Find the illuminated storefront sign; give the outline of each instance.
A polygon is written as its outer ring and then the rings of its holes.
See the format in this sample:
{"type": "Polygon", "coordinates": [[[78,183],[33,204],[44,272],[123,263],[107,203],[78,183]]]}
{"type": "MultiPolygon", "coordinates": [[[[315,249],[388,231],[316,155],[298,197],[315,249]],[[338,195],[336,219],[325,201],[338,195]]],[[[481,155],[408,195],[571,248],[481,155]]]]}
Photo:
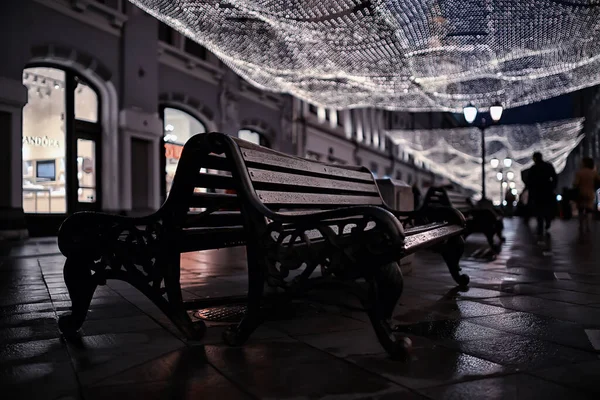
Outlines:
{"type": "Polygon", "coordinates": [[[165,155],[167,159],[174,159],[178,160],[181,158],[181,154],[183,149],[183,146],[170,143],[165,143],[165,155]]]}
{"type": "Polygon", "coordinates": [[[59,140],[53,139],[46,136],[42,137],[36,136],[24,136],[22,140],[22,144],[26,145],[25,144],[33,146],[44,147],[56,147],[56,148],[60,147],[59,140]]]}

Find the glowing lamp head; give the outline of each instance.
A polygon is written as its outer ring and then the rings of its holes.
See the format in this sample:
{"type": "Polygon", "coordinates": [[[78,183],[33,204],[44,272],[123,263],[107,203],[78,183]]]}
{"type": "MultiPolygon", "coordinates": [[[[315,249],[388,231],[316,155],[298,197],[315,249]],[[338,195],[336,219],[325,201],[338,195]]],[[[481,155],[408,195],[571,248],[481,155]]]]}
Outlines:
{"type": "Polygon", "coordinates": [[[511,189],[515,189],[516,187],[516,186],[515,182],[511,182],[510,181],[509,186],[511,189]]]}
{"type": "Polygon", "coordinates": [[[510,168],[512,164],[512,159],[508,158],[505,158],[503,161],[503,163],[506,168],[510,168]]]}
{"type": "Polygon", "coordinates": [[[503,179],[503,174],[500,172],[498,172],[496,176],[498,181],[502,181],[503,179]]]}
{"type": "Polygon", "coordinates": [[[470,104],[463,108],[463,114],[468,124],[472,123],[475,119],[477,115],[477,108],[471,104],[470,104]]]}
{"type": "Polygon", "coordinates": [[[507,173],[507,179],[512,180],[514,179],[514,172],[510,171],[508,172],[507,173]]]}
{"type": "Polygon", "coordinates": [[[490,161],[490,163],[492,167],[493,168],[497,168],[499,164],[499,160],[496,158],[492,158],[490,161]]]}
{"type": "Polygon", "coordinates": [[[503,112],[503,108],[501,104],[496,104],[492,106],[491,106],[489,110],[492,120],[496,122],[500,120],[503,112]]]}

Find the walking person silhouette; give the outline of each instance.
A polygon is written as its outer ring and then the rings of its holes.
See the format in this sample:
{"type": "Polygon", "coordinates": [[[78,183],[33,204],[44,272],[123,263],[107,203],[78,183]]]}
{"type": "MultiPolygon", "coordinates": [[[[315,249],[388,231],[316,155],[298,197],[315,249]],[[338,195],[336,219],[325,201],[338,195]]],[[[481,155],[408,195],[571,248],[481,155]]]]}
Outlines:
{"type": "Polygon", "coordinates": [[[532,211],[537,220],[537,234],[541,236],[545,230],[548,235],[555,212],[554,208],[555,202],[555,191],[557,184],[557,175],[553,166],[549,163],[543,160],[543,155],[539,152],[534,152],[533,157],[534,164],[528,171],[525,182],[529,192],[529,203],[532,211]]]}

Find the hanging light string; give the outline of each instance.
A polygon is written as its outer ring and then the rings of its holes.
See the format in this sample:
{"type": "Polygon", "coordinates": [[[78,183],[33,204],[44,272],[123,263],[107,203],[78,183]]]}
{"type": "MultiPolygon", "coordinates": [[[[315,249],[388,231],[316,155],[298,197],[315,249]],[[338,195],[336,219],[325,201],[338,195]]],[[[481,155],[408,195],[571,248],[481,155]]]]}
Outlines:
{"type": "Polygon", "coordinates": [[[245,79],[263,90],[289,93],[318,106],[338,109],[368,107],[415,111],[460,111],[469,101],[479,105],[501,103],[507,108],[528,104],[600,83],[600,2],[593,0],[558,1],[554,0],[501,0],[477,2],[464,0],[324,0],[317,1],[206,0],[130,0],[135,4],[211,51],[245,79]]]}
{"type": "MultiPolygon", "coordinates": [[[[582,141],[583,118],[578,118],[530,125],[498,125],[487,128],[485,132],[486,140],[486,154],[489,160],[495,158],[499,160],[506,158],[512,159],[512,165],[504,172],[513,172],[517,190],[524,187],[520,177],[521,171],[532,166],[532,154],[536,151],[541,151],[545,160],[552,163],[559,174],[564,168],[569,154],[582,141]]],[[[386,135],[407,154],[411,154],[415,159],[427,163],[433,171],[475,191],[481,191],[481,135],[478,128],[471,127],[467,128],[422,130],[387,130],[386,135]]],[[[498,170],[486,165],[486,177],[494,180],[498,170]]],[[[491,192],[496,190],[493,184],[491,192]]]]}

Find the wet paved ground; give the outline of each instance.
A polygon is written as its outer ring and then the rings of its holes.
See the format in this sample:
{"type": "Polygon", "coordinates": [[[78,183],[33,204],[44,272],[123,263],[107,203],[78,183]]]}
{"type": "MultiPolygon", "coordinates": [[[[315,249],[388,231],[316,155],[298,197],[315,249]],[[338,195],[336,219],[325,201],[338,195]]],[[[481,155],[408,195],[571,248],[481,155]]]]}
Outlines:
{"type": "MultiPolygon", "coordinates": [[[[57,328],[57,318],[71,306],[62,277],[62,258],[53,239],[30,241],[24,246],[3,249],[0,267],[0,393],[2,399],[214,399],[268,398],[273,399],[426,399],[525,399],[600,398],[600,223],[595,240],[579,241],[575,221],[555,223],[552,238],[541,244],[519,220],[507,221],[507,243],[495,261],[486,262],[470,259],[468,255],[484,245],[483,238],[471,237],[462,267],[471,277],[471,288],[458,293],[443,263],[436,254],[421,253],[415,262],[413,275],[406,277],[406,288],[394,318],[414,341],[411,361],[401,362],[389,360],[373,335],[365,314],[341,293],[319,294],[321,300],[299,303],[295,319],[271,321],[259,329],[245,347],[231,349],[220,342],[223,325],[211,326],[203,342],[186,342],[162,315],[144,296],[124,283],[114,282],[97,290],[80,343],[64,343],[57,328]]],[[[243,248],[185,255],[183,278],[186,296],[244,293],[245,286],[245,260],[243,248]]]]}

